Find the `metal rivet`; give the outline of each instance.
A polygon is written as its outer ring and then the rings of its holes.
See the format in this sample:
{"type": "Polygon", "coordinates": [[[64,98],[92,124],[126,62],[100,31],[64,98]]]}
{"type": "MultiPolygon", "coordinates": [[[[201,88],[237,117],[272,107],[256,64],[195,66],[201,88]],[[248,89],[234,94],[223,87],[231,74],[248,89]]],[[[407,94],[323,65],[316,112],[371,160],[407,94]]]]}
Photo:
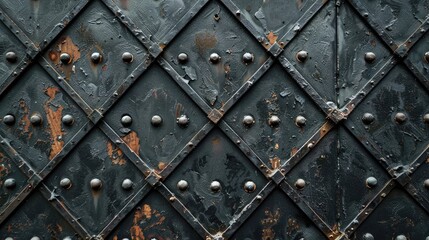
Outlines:
{"type": "Polygon", "coordinates": [[[423,122],[427,124],[429,124],[429,112],[427,115],[426,113],[423,117],[423,122]]]}
{"type": "Polygon", "coordinates": [[[361,117],[363,118],[361,119],[364,124],[367,125],[371,124],[375,119],[375,117],[370,113],[363,113],[365,114],[361,117]]]}
{"type": "Polygon", "coordinates": [[[246,126],[248,127],[252,126],[255,122],[254,118],[252,117],[254,116],[246,115],[243,118],[243,119],[242,123],[246,126]]]}
{"type": "Polygon", "coordinates": [[[99,190],[102,186],[102,181],[100,179],[94,178],[96,179],[92,179],[90,182],[90,187],[94,190],[99,190]]]}
{"type": "Polygon", "coordinates": [[[280,118],[278,116],[274,115],[273,115],[269,118],[268,122],[269,126],[274,127],[275,127],[279,126],[280,122],[280,118]]]}
{"type": "Polygon", "coordinates": [[[151,124],[156,127],[161,125],[162,124],[162,120],[161,116],[157,115],[154,115],[151,119],[151,124]]]}
{"type": "Polygon", "coordinates": [[[36,236],[34,236],[30,239],[33,240],[40,240],[40,238],[36,236]]]}
{"type": "Polygon", "coordinates": [[[129,179],[124,179],[122,183],[122,187],[124,190],[128,190],[132,189],[133,185],[133,182],[129,179]]]}
{"type": "Polygon", "coordinates": [[[248,64],[252,62],[253,62],[254,58],[254,55],[250,53],[246,52],[247,53],[244,53],[242,58],[244,63],[248,64]]]}
{"type": "Polygon", "coordinates": [[[62,123],[68,126],[69,126],[73,125],[74,121],[74,119],[72,115],[68,114],[67,114],[63,116],[62,119],[62,123]]]}
{"type": "Polygon", "coordinates": [[[73,239],[69,236],[65,236],[67,237],[63,238],[63,240],[71,240],[73,239]]]}
{"type": "Polygon", "coordinates": [[[366,52],[364,58],[367,63],[373,63],[375,61],[376,57],[375,53],[371,52],[367,52],[367,54],[366,52]]]}
{"type": "Polygon", "coordinates": [[[304,179],[297,179],[295,183],[295,187],[298,189],[303,189],[305,187],[306,183],[304,179]]]}
{"type": "Polygon", "coordinates": [[[97,64],[101,62],[102,60],[102,55],[100,53],[96,52],[95,52],[91,54],[91,61],[95,64],[97,64]]]}
{"type": "Polygon", "coordinates": [[[42,116],[38,113],[33,114],[30,118],[30,122],[34,125],[36,126],[37,125],[41,125],[42,121],[42,116]]]}
{"type": "Polygon", "coordinates": [[[132,120],[131,116],[127,115],[123,115],[121,118],[121,124],[124,126],[130,126],[132,124],[132,120]]]}
{"type": "Polygon", "coordinates": [[[13,125],[15,122],[15,117],[13,115],[9,114],[7,116],[6,114],[3,118],[3,122],[7,125],[13,125]]]}
{"type": "Polygon", "coordinates": [[[169,199],[170,202],[173,202],[177,199],[173,196],[171,196],[169,199]]]}
{"type": "Polygon", "coordinates": [[[68,178],[63,178],[62,180],[61,178],[60,185],[61,187],[67,189],[69,189],[72,185],[72,183],[70,179],[68,178]]]}
{"type": "Polygon", "coordinates": [[[403,113],[400,112],[396,114],[395,117],[395,121],[400,124],[402,124],[407,120],[407,116],[403,113]]]}
{"type": "Polygon", "coordinates": [[[219,54],[215,53],[211,53],[213,54],[210,54],[210,62],[214,63],[218,63],[220,61],[221,57],[220,58],[219,54]]]}
{"type": "Polygon", "coordinates": [[[178,61],[181,63],[186,63],[188,60],[188,55],[185,53],[180,53],[177,57],[178,61]]]}
{"type": "Polygon", "coordinates": [[[184,180],[180,180],[177,184],[177,188],[181,191],[183,191],[187,190],[188,186],[188,182],[184,180]]]}
{"type": "Polygon", "coordinates": [[[15,240],[11,237],[7,237],[7,238],[4,239],[6,240],[15,240]]]}
{"type": "Polygon", "coordinates": [[[427,60],[425,61],[429,63],[429,52],[426,52],[424,55],[424,59],[427,60]]]}
{"type": "Polygon", "coordinates": [[[212,183],[211,181],[210,188],[213,192],[217,192],[221,189],[221,185],[220,182],[217,181],[213,181],[212,183]]]}
{"type": "Polygon", "coordinates": [[[374,177],[368,177],[366,180],[366,185],[368,188],[372,188],[376,186],[377,184],[377,179],[374,177]]]}
{"type": "Polygon", "coordinates": [[[13,178],[9,178],[5,180],[4,183],[4,187],[8,188],[6,189],[11,189],[15,188],[16,184],[16,180],[13,178]]]}
{"type": "Polygon", "coordinates": [[[252,181],[248,181],[246,182],[245,182],[244,186],[244,190],[249,193],[254,192],[256,189],[256,184],[252,181]]]}
{"type": "Polygon", "coordinates": [[[133,55],[129,52],[125,52],[122,54],[122,58],[123,62],[128,63],[134,62],[133,61],[133,55]]]}
{"type": "Polygon", "coordinates": [[[189,122],[189,118],[185,115],[181,115],[178,119],[177,117],[177,124],[182,127],[186,127],[187,126],[189,122]]]}
{"type": "Polygon", "coordinates": [[[7,61],[11,63],[16,63],[18,59],[18,58],[15,52],[7,52],[5,56],[7,61]]]}
{"type": "Polygon", "coordinates": [[[363,236],[363,240],[374,240],[374,239],[373,235],[369,233],[365,233],[363,236]]]}
{"type": "Polygon", "coordinates": [[[308,57],[308,52],[306,51],[302,51],[304,50],[300,51],[296,54],[296,58],[298,62],[302,62],[306,61],[306,60],[308,57]]]}
{"type": "Polygon", "coordinates": [[[310,149],[312,149],[314,146],[314,144],[312,143],[310,143],[306,146],[310,149]]]}
{"type": "Polygon", "coordinates": [[[62,53],[60,56],[60,61],[64,64],[69,64],[73,61],[72,60],[71,56],[67,53],[62,53]]]}
{"type": "Polygon", "coordinates": [[[304,127],[306,124],[306,118],[302,116],[297,116],[295,120],[295,122],[296,126],[300,127],[304,127]]]}
{"type": "Polygon", "coordinates": [[[426,179],[424,182],[424,187],[428,189],[429,189],[429,179],[426,179]]]}
{"type": "Polygon", "coordinates": [[[398,235],[396,238],[396,240],[407,240],[407,237],[403,235],[398,235]]]}

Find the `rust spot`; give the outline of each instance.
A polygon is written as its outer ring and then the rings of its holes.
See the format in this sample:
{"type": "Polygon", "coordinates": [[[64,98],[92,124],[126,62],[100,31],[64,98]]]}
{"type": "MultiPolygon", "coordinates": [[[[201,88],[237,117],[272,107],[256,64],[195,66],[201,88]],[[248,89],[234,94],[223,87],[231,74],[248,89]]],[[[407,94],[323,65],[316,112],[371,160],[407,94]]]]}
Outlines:
{"type": "MultiPolygon", "coordinates": [[[[231,72],[231,68],[229,64],[224,64],[224,68],[225,74],[229,74],[231,72]]],[[[245,79],[247,79],[246,77],[245,79]]]]}
{"type": "Polygon", "coordinates": [[[158,164],[158,168],[160,171],[164,170],[167,165],[167,164],[163,162],[159,162],[158,164]]]}
{"type": "Polygon", "coordinates": [[[298,231],[300,227],[296,219],[290,218],[288,220],[287,227],[288,225],[287,229],[288,235],[290,235],[294,232],[297,232],[298,231]]]}
{"type": "Polygon", "coordinates": [[[270,160],[271,166],[273,170],[275,169],[279,169],[281,165],[280,162],[281,161],[279,157],[275,156],[277,157],[275,157],[271,159],[270,160]]]}
{"type": "Polygon", "coordinates": [[[60,64],[62,65],[59,65],[61,69],[65,74],[66,80],[70,80],[71,74],[73,70],[73,63],[77,61],[81,56],[79,48],[74,44],[72,40],[69,36],[65,36],[65,37],[60,38],[58,45],[57,44],[58,49],[49,51],[49,59],[57,65],[60,63],[60,57],[61,53],[66,53],[70,55],[71,59],[71,63],[66,65],[60,64]]]}
{"type": "Polygon", "coordinates": [[[264,240],[271,240],[275,239],[275,235],[276,235],[274,230],[273,227],[277,224],[280,217],[280,209],[278,208],[273,214],[273,212],[269,210],[265,210],[265,214],[266,218],[264,218],[261,222],[261,223],[263,226],[261,239],[264,240]]]}
{"type": "Polygon", "coordinates": [[[132,240],[145,240],[144,233],[143,235],[143,230],[137,225],[135,225],[131,227],[130,232],[132,240]]]}
{"type": "Polygon", "coordinates": [[[47,118],[49,128],[49,132],[51,137],[51,148],[49,158],[51,160],[61,151],[64,145],[64,141],[62,139],[64,133],[61,126],[61,120],[62,116],[63,106],[56,106],[54,110],[52,107],[53,106],[51,103],[55,98],[57,92],[59,92],[59,89],[55,87],[49,87],[45,90],[45,94],[50,98],[44,103],[44,108],[47,118]]]}
{"type": "Polygon", "coordinates": [[[130,230],[132,240],[143,240],[145,239],[144,232],[145,231],[154,227],[155,226],[163,224],[165,220],[165,216],[163,216],[156,210],[151,208],[151,206],[145,203],[142,207],[135,212],[133,221],[133,225],[130,230]],[[145,220],[145,227],[143,230],[140,225],[139,225],[142,220],[145,220]]]}
{"type": "Polygon", "coordinates": [[[297,153],[299,149],[297,147],[293,147],[291,151],[291,156],[293,156],[297,153]]]}
{"type": "Polygon", "coordinates": [[[328,133],[331,128],[330,124],[328,123],[330,122],[325,122],[322,126],[320,130],[320,138],[322,138],[328,133]]]}
{"type": "Polygon", "coordinates": [[[213,32],[203,31],[205,32],[200,32],[196,33],[195,38],[195,43],[197,48],[199,52],[205,52],[205,51],[215,47],[217,43],[217,39],[215,34],[213,32]]]}
{"type": "Polygon", "coordinates": [[[339,239],[343,234],[340,230],[339,225],[335,224],[332,228],[332,231],[330,235],[329,236],[330,239],[339,239]]]}
{"type": "Polygon", "coordinates": [[[180,103],[176,103],[175,106],[175,114],[176,118],[179,118],[181,116],[184,109],[183,105],[180,103]]]}
{"type": "Polygon", "coordinates": [[[109,157],[114,165],[123,165],[127,162],[126,161],[121,150],[115,145],[110,141],[108,141],[107,144],[107,152],[109,157]]]}
{"type": "Polygon", "coordinates": [[[166,47],[166,44],[162,43],[160,43],[159,46],[162,50],[166,47]]]}
{"type": "Polygon", "coordinates": [[[276,41],[278,37],[273,31],[271,31],[267,34],[267,38],[269,41],[270,45],[273,45],[276,41]]]}
{"type": "Polygon", "coordinates": [[[32,132],[29,131],[31,124],[29,117],[29,111],[28,107],[26,103],[22,98],[19,102],[19,108],[23,115],[21,119],[19,124],[22,128],[21,129],[21,135],[28,134],[28,139],[30,139],[32,135],[32,132]]]}
{"type": "Polygon", "coordinates": [[[139,137],[138,136],[136,132],[132,131],[129,134],[123,137],[122,138],[125,143],[129,146],[132,151],[138,155],[139,155],[140,143],[139,137]]]}

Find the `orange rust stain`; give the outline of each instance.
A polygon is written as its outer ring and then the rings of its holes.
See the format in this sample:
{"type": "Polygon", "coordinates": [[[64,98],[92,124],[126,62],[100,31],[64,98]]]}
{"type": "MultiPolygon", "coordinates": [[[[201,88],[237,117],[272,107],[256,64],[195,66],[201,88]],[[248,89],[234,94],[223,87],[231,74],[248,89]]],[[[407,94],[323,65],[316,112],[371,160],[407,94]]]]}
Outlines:
{"type": "Polygon", "coordinates": [[[127,162],[126,161],[121,150],[115,145],[112,142],[108,141],[107,144],[107,152],[112,162],[112,164],[117,165],[123,165],[127,162]]]}
{"type": "MultiPolygon", "coordinates": [[[[231,72],[231,68],[229,64],[225,64],[224,67],[225,74],[227,74],[231,72]]],[[[243,78],[246,79],[248,78],[243,78]]]]}
{"type": "Polygon", "coordinates": [[[137,210],[134,214],[133,225],[130,229],[131,237],[134,240],[143,240],[145,239],[144,232],[147,230],[159,225],[163,224],[166,218],[166,217],[160,214],[157,210],[153,209],[147,204],[143,204],[142,208],[137,210]],[[144,221],[145,219],[145,225],[144,229],[139,225],[143,219],[144,221]]]}
{"type": "Polygon", "coordinates": [[[320,132],[320,138],[324,137],[329,131],[331,129],[331,125],[327,122],[321,127],[320,132]]]}
{"type": "Polygon", "coordinates": [[[62,53],[66,53],[70,55],[71,59],[71,63],[69,64],[61,64],[60,67],[65,74],[66,76],[66,80],[70,80],[71,74],[73,70],[73,63],[77,61],[81,56],[79,48],[73,43],[72,39],[68,36],[60,38],[59,42],[57,45],[58,49],[49,51],[49,59],[57,65],[60,63],[60,56],[62,53]]]}
{"type": "Polygon", "coordinates": [[[300,228],[300,227],[296,219],[290,218],[289,217],[287,224],[288,228],[287,226],[287,231],[289,235],[293,233],[293,232],[297,232],[300,228]]]}
{"type": "Polygon", "coordinates": [[[44,103],[44,108],[47,118],[49,128],[49,132],[51,136],[51,148],[49,158],[51,160],[61,151],[64,145],[64,141],[62,139],[64,133],[61,126],[61,120],[62,116],[63,106],[58,106],[55,110],[51,108],[50,104],[55,98],[57,92],[59,92],[58,88],[54,87],[49,87],[45,90],[45,94],[50,98],[44,103]]]}
{"type": "Polygon", "coordinates": [[[293,156],[298,152],[298,148],[297,147],[293,147],[291,151],[291,156],[293,156]]]}
{"type": "Polygon", "coordinates": [[[216,36],[213,32],[203,31],[205,32],[200,32],[196,33],[195,37],[195,41],[196,47],[197,48],[199,52],[205,52],[205,51],[215,47],[217,43],[217,39],[216,36]]]}
{"type": "Polygon", "coordinates": [[[163,162],[159,162],[158,164],[158,168],[160,171],[164,170],[167,165],[167,164],[163,162]]]}
{"type": "Polygon", "coordinates": [[[114,240],[118,240],[118,236],[114,236],[113,239],[114,240]]]}
{"type": "Polygon", "coordinates": [[[20,124],[18,125],[22,126],[22,130],[21,134],[28,134],[28,139],[30,139],[32,135],[32,132],[29,131],[31,124],[29,117],[29,111],[28,107],[23,99],[22,98],[19,102],[19,106],[21,110],[23,113],[23,115],[20,121],[20,124]]]}
{"type": "Polygon", "coordinates": [[[273,31],[271,31],[267,34],[267,38],[269,41],[270,45],[273,45],[276,41],[278,37],[273,31]]]}
{"type": "Polygon", "coordinates": [[[336,224],[332,227],[332,231],[330,235],[329,234],[329,239],[339,239],[343,234],[340,230],[340,228],[338,224],[336,224]]]}
{"type": "Polygon", "coordinates": [[[130,230],[131,238],[133,240],[145,240],[145,239],[142,229],[137,225],[133,225],[135,226],[132,226],[130,230]]]}
{"type": "Polygon", "coordinates": [[[275,157],[271,159],[270,160],[271,165],[272,169],[279,169],[281,164],[280,163],[280,158],[276,156],[277,157],[275,157]]]}
{"type": "Polygon", "coordinates": [[[140,140],[136,132],[132,131],[130,133],[123,137],[122,138],[125,143],[130,147],[132,151],[139,155],[140,145],[140,140]]]}
{"type": "Polygon", "coordinates": [[[275,235],[276,235],[274,230],[273,227],[277,224],[280,217],[280,210],[279,208],[273,213],[272,211],[268,210],[265,211],[265,214],[266,218],[264,218],[261,222],[261,223],[263,226],[261,239],[264,240],[271,240],[275,239],[275,235]]]}

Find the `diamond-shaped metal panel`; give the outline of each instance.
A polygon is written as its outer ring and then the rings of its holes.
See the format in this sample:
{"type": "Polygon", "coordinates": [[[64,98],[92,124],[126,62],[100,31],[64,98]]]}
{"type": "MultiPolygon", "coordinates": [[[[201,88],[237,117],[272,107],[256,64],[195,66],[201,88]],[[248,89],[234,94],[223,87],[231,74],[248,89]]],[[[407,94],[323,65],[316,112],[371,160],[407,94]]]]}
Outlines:
{"type": "Polygon", "coordinates": [[[2,37],[0,39],[0,87],[7,77],[11,75],[18,66],[20,62],[24,60],[26,56],[25,49],[23,45],[3,23],[0,23],[0,33],[2,37]]]}

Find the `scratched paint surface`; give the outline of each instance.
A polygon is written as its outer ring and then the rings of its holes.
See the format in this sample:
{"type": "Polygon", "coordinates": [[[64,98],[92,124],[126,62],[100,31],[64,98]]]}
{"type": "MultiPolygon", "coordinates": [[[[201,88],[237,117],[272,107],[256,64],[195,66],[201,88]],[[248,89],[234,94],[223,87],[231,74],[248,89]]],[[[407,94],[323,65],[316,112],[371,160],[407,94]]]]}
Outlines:
{"type": "Polygon", "coordinates": [[[0,33],[2,37],[0,39],[0,52],[1,56],[5,56],[9,52],[14,52],[16,55],[16,61],[13,62],[9,61],[5,58],[0,58],[0,84],[3,84],[6,78],[13,73],[14,69],[17,67],[20,62],[24,60],[25,55],[25,51],[22,44],[7,28],[3,23],[0,23],[0,33]]]}

